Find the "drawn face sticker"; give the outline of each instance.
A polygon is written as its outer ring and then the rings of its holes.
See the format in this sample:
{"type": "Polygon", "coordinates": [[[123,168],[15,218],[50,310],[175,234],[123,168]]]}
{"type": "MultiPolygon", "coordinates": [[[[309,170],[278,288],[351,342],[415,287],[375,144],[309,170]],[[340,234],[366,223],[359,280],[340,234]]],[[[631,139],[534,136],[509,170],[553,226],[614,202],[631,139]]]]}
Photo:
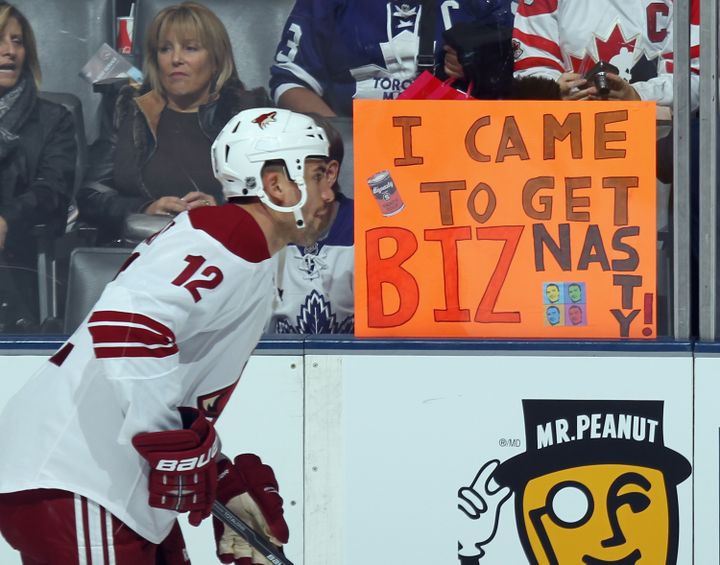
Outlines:
{"type": "Polygon", "coordinates": [[[668,556],[670,518],[665,479],[661,471],[651,468],[620,464],[599,464],[559,470],[530,480],[526,486],[522,499],[522,519],[527,541],[539,565],[610,565],[654,565],[667,562],[668,556]]]}
{"type": "Polygon", "coordinates": [[[573,305],[568,310],[568,314],[570,321],[572,325],[578,325],[582,324],[583,320],[583,314],[582,309],[578,306],[573,305]]]}
{"type": "Polygon", "coordinates": [[[582,301],[582,291],[580,285],[576,284],[570,284],[567,288],[568,295],[572,303],[576,303],[582,301]]]}
{"type": "Polygon", "coordinates": [[[548,301],[551,303],[555,303],[559,301],[560,295],[560,291],[558,285],[554,284],[549,284],[545,287],[545,291],[548,301]]]}
{"type": "Polygon", "coordinates": [[[557,325],[560,321],[560,311],[558,307],[554,306],[547,307],[546,314],[547,320],[550,325],[557,325]]]}

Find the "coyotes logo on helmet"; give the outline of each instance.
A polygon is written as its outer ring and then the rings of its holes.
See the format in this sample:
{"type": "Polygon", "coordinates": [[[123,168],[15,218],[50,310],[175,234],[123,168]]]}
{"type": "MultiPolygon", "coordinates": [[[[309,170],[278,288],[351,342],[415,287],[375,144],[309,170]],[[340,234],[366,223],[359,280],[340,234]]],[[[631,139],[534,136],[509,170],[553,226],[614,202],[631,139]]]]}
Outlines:
{"type": "Polygon", "coordinates": [[[258,125],[263,130],[268,124],[276,121],[277,112],[273,111],[274,112],[270,112],[262,114],[253,120],[251,122],[258,125]]]}

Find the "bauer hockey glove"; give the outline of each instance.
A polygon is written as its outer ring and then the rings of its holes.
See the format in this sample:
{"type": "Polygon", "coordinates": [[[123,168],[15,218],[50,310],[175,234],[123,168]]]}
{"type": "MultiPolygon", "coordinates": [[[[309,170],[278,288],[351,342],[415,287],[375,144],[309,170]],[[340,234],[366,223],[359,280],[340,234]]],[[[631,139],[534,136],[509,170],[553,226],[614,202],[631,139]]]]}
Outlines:
{"type": "MultiPolygon", "coordinates": [[[[278,547],[288,542],[289,534],[288,526],[283,516],[282,499],[278,491],[278,484],[271,467],[263,463],[257,455],[243,454],[236,457],[234,463],[226,458],[218,463],[217,499],[259,533],[263,535],[278,547]]],[[[221,562],[242,565],[258,564],[263,565],[271,564],[241,536],[214,517],[213,522],[217,547],[217,553],[221,562]]]]}
{"type": "Polygon", "coordinates": [[[220,449],[219,440],[212,425],[196,408],[180,408],[184,429],[141,433],[133,437],[132,442],[135,449],[150,463],[149,486],[149,506],[172,510],[179,512],[189,512],[189,522],[196,527],[205,518],[210,515],[216,492],[217,474],[216,458],[220,449]]]}

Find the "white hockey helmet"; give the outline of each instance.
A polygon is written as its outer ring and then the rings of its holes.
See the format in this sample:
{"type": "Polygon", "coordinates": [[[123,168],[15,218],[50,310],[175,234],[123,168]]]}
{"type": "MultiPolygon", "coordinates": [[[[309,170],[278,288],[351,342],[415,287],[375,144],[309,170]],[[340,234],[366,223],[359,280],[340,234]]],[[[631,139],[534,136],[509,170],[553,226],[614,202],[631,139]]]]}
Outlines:
{"type": "Polygon", "coordinates": [[[326,132],[308,116],[287,110],[274,108],[255,108],[242,111],[229,120],[214,142],[211,151],[214,174],[221,184],[226,198],[256,196],[266,205],[274,210],[293,213],[298,227],[305,227],[301,209],[308,198],[304,177],[305,159],[309,157],[329,157],[329,144],[326,132]],[[300,192],[300,200],[292,206],[280,206],[273,202],[263,188],[261,173],[264,163],[273,160],[284,161],[289,178],[297,184],[300,192]]]}

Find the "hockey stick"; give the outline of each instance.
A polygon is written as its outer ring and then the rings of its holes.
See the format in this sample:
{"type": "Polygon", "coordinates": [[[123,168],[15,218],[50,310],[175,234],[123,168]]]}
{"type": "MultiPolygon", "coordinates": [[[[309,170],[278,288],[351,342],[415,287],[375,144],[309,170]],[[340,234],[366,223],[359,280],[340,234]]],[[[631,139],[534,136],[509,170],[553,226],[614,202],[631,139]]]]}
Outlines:
{"type": "Polygon", "coordinates": [[[267,560],[274,565],[293,565],[293,563],[284,556],[279,548],[269,541],[263,536],[257,532],[244,521],[220,502],[216,500],[212,506],[212,514],[246,540],[253,547],[262,553],[267,560]]]}

